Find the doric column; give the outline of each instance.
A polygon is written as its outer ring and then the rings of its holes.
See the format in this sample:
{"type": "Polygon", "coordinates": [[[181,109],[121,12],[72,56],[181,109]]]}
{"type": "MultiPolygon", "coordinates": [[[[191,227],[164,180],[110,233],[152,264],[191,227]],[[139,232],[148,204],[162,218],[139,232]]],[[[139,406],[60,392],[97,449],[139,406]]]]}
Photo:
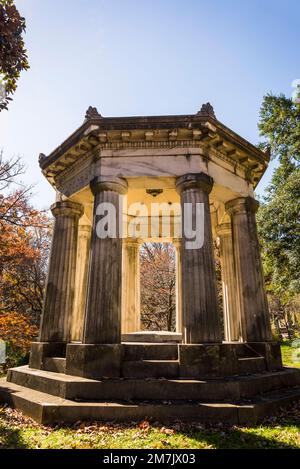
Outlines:
{"type": "Polygon", "coordinates": [[[75,288],[75,279],[78,229],[78,222],[83,213],[82,205],[71,201],[59,201],[51,206],[51,211],[55,219],[53,232],[52,243],[43,311],[40,332],[40,342],[66,342],[70,340],[71,330],[71,320],[73,311],[75,288]]]}
{"type": "Polygon", "coordinates": [[[89,255],[91,235],[91,225],[79,225],[78,232],[77,260],[76,265],[75,294],[74,309],[72,323],[72,330],[71,341],[82,341],[84,321],[84,316],[86,300],[89,259],[89,255]]]}
{"type": "Polygon", "coordinates": [[[172,241],[175,248],[176,254],[175,252],[176,258],[176,332],[182,333],[182,281],[181,262],[182,262],[181,258],[181,254],[182,244],[181,239],[176,238],[172,241]]]}
{"type": "Polygon", "coordinates": [[[216,343],[221,341],[217,301],[217,295],[211,224],[209,197],[213,184],[212,178],[202,172],[197,174],[189,174],[179,177],[176,182],[176,187],[181,197],[183,224],[182,252],[182,298],[183,320],[183,339],[186,344],[196,343],[216,343]],[[203,231],[203,245],[194,249],[190,249],[187,243],[189,240],[186,235],[187,223],[186,210],[192,207],[192,228],[195,229],[196,225],[196,219],[197,207],[202,207],[204,212],[203,220],[200,220],[203,231]]]}
{"type": "Polygon", "coordinates": [[[140,331],[140,276],[139,247],[140,245],[137,239],[128,238],[123,240],[123,266],[122,289],[122,332],[123,334],[140,331]]]}
{"type": "Polygon", "coordinates": [[[234,341],[239,341],[241,336],[241,329],[240,318],[238,312],[236,295],[237,291],[235,272],[233,247],[231,225],[230,223],[225,223],[218,226],[216,230],[220,241],[221,278],[222,279],[224,323],[225,341],[229,342],[234,341]]]}
{"type": "Polygon", "coordinates": [[[267,341],[271,340],[271,331],[267,300],[265,291],[259,243],[257,233],[255,214],[259,205],[257,201],[250,197],[241,197],[231,201],[226,204],[226,209],[231,216],[232,220],[233,240],[237,286],[237,294],[239,313],[241,318],[242,334],[243,341],[252,342],[267,341]]]}
{"type": "Polygon", "coordinates": [[[90,258],[88,288],[83,343],[88,344],[119,344],[121,339],[121,293],[122,271],[122,243],[119,220],[120,216],[120,195],[127,192],[127,181],[120,178],[110,178],[98,177],[92,182],[91,187],[94,197],[93,233],[92,231],[90,258]],[[108,228],[111,232],[103,240],[97,232],[97,225],[103,212],[107,212],[108,228]]]}

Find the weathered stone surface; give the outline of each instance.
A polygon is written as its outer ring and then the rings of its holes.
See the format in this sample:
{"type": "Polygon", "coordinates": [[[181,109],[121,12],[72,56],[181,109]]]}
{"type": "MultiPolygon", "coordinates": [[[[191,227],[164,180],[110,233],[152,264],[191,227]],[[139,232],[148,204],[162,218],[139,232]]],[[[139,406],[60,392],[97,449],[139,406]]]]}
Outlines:
{"type": "Polygon", "coordinates": [[[213,184],[213,180],[207,175],[203,173],[196,174],[188,174],[177,179],[176,184],[177,191],[180,193],[183,218],[183,227],[185,222],[184,209],[184,204],[192,204],[193,208],[193,227],[196,226],[195,216],[196,210],[196,204],[204,204],[204,238],[202,247],[195,249],[187,249],[186,242],[188,241],[185,233],[183,233],[182,246],[182,303],[183,325],[183,341],[188,344],[199,343],[216,343],[221,342],[221,337],[218,310],[214,260],[213,251],[209,197],[213,184]]]}
{"type": "Polygon", "coordinates": [[[263,342],[272,340],[269,315],[262,268],[259,243],[257,233],[255,214],[258,207],[258,202],[249,197],[245,198],[240,197],[231,201],[226,204],[226,209],[231,216],[233,233],[235,266],[237,285],[237,294],[239,315],[241,319],[242,333],[242,337],[245,342],[263,342]]]}
{"type": "Polygon", "coordinates": [[[122,272],[123,270],[122,283],[122,313],[121,326],[122,334],[140,331],[140,280],[139,257],[140,242],[136,239],[127,238],[123,240],[123,265],[122,272]]]}
{"type": "Polygon", "coordinates": [[[39,340],[42,342],[67,342],[71,336],[71,320],[73,311],[75,290],[75,281],[77,246],[78,222],[83,213],[82,205],[71,201],[60,201],[52,205],[51,209],[55,219],[49,267],[40,331],[40,336],[39,340]]]}
{"type": "Polygon", "coordinates": [[[116,237],[108,237],[102,240],[97,233],[97,226],[98,218],[97,211],[99,204],[106,203],[112,204],[115,208],[117,219],[119,221],[119,196],[127,191],[127,183],[125,180],[118,178],[111,179],[98,177],[94,181],[91,187],[94,194],[94,209],[90,259],[87,301],[83,339],[84,344],[118,344],[121,340],[121,296],[122,274],[122,241],[117,222],[117,227],[116,237]]]}
{"type": "Polygon", "coordinates": [[[182,335],[181,333],[166,331],[141,331],[132,333],[122,334],[122,342],[141,342],[139,343],[147,342],[156,344],[161,343],[178,343],[182,341],[182,335]]]}
{"type": "Polygon", "coordinates": [[[197,379],[210,377],[210,378],[223,376],[228,376],[238,374],[238,359],[235,344],[188,344],[190,345],[180,344],[179,349],[180,377],[189,377],[197,379]]]}
{"type": "Polygon", "coordinates": [[[115,402],[76,402],[37,391],[0,379],[0,401],[17,408],[40,423],[45,424],[52,424],[62,422],[74,423],[79,420],[119,421],[119,422],[143,420],[147,417],[160,422],[181,421],[224,422],[231,424],[238,424],[255,423],[257,419],[270,414],[298,399],[300,395],[300,387],[270,392],[246,404],[242,403],[238,404],[220,402],[210,403],[201,401],[192,403],[174,401],[167,405],[160,403],[151,403],[147,404],[138,402],[129,404],[122,404],[115,402]]]}
{"type": "Polygon", "coordinates": [[[263,343],[256,342],[247,344],[254,349],[254,350],[265,358],[268,370],[272,371],[281,369],[283,365],[282,362],[281,348],[279,343],[271,342],[261,342],[263,343]]]}
{"type": "Polygon", "coordinates": [[[71,375],[97,379],[117,377],[121,375],[121,369],[122,347],[120,344],[68,344],[66,354],[66,373],[71,375]]]}
{"type": "Polygon", "coordinates": [[[76,265],[75,290],[75,295],[73,313],[71,324],[71,341],[82,341],[83,333],[85,308],[86,302],[87,286],[88,276],[89,258],[91,235],[91,225],[79,225],[78,230],[77,258],[76,265]]]}
{"type": "Polygon", "coordinates": [[[33,370],[26,366],[9,370],[7,381],[21,386],[25,386],[34,390],[69,399],[104,400],[116,399],[124,401],[129,400],[162,400],[166,399],[177,400],[201,400],[208,402],[219,400],[224,400],[228,401],[254,397],[264,393],[285,388],[300,386],[300,370],[289,368],[274,372],[267,372],[251,375],[226,378],[218,378],[197,380],[188,378],[174,379],[113,379],[97,380],[40,370],[33,370]]]}
{"type": "Polygon", "coordinates": [[[33,342],[31,345],[31,349],[29,367],[37,369],[43,369],[45,358],[50,357],[61,357],[65,356],[66,350],[66,343],[44,342],[33,342]]]}
{"type": "Polygon", "coordinates": [[[229,223],[225,223],[217,226],[217,232],[220,242],[220,250],[221,272],[222,281],[223,301],[224,329],[225,341],[231,342],[232,341],[239,341],[241,338],[241,321],[239,315],[239,310],[237,304],[237,287],[234,262],[234,257],[231,224],[229,223]]]}

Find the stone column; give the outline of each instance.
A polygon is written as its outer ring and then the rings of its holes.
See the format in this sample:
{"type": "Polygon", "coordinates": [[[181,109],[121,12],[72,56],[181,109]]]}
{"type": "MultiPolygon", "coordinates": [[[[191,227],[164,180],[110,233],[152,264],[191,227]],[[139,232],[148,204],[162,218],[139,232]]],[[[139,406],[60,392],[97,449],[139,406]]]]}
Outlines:
{"type": "Polygon", "coordinates": [[[88,288],[83,343],[88,344],[118,344],[121,340],[121,293],[122,271],[122,243],[119,220],[120,216],[120,195],[126,193],[127,189],[127,184],[126,180],[119,178],[110,178],[98,177],[92,182],[91,187],[94,197],[93,229],[91,243],[88,288]],[[97,233],[97,224],[100,219],[99,212],[100,214],[101,204],[107,204],[109,224],[112,227],[114,223],[116,228],[115,237],[110,235],[104,239],[100,238],[97,233]]]}
{"type": "Polygon", "coordinates": [[[259,205],[257,201],[250,197],[239,197],[227,203],[225,208],[231,216],[232,222],[233,240],[237,286],[237,296],[239,312],[241,318],[242,334],[243,340],[249,342],[262,342],[271,340],[271,331],[267,300],[265,291],[259,243],[257,233],[255,214],[259,205]]]}
{"type": "Polygon", "coordinates": [[[202,172],[197,174],[189,174],[179,177],[176,182],[176,187],[181,197],[181,201],[183,221],[182,256],[182,298],[183,320],[183,340],[185,344],[210,343],[221,343],[221,336],[219,322],[214,258],[212,236],[209,197],[213,184],[212,178],[202,172]],[[193,211],[192,221],[194,230],[196,226],[196,218],[195,213],[197,204],[203,204],[204,214],[204,219],[200,222],[204,230],[203,243],[202,247],[195,249],[189,249],[187,245],[186,228],[185,204],[191,204],[193,211]]]}
{"type": "Polygon", "coordinates": [[[75,292],[74,311],[72,321],[72,330],[71,341],[82,341],[84,321],[84,316],[86,300],[88,271],[89,263],[89,257],[91,233],[91,225],[79,225],[78,232],[77,260],[76,267],[75,292]]]}
{"type": "Polygon", "coordinates": [[[83,213],[82,205],[71,201],[60,201],[51,206],[52,213],[55,218],[49,267],[40,332],[40,342],[69,342],[71,333],[71,321],[73,310],[75,290],[75,279],[78,229],[78,222],[83,213]]]}
{"type": "Polygon", "coordinates": [[[123,240],[123,267],[122,290],[122,333],[124,334],[134,332],[138,332],[140,329],[140,272],[139,247],[140,245],[137,239],[128,238],[123,240]]]}
{"type": "Polygon", "coordinates": [[[182,247],[181,239],[176,238],[173,241],[176,253],[176,332],[182,333],[182,282],[181,261],[182,263],[181,256],[181,251],[182,247]]]}
{"type": "Polygon", "coordinates": [[[220,241],[221,278],[222,278],[223,303],[225,339],[226,342],[239,341],[241,337],[241,328],[240,319],[237,306],[237,290],[235,272],[233,247],[231,225],[230,223],[225,223],[218,226],[216,230],[220,241]]]}

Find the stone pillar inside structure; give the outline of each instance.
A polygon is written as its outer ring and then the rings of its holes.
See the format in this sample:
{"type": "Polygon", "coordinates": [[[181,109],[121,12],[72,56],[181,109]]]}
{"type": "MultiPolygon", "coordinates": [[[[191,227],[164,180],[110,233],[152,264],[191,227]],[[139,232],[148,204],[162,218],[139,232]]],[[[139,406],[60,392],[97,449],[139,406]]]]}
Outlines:
{"type": "Polygon", "coordinates": [[[241,337],[241,326],[239,314],[237,306],[237,290],[235,270],[231,225],[230,223],[223,223],[217,227],[216,231],[219,238],[220,244],[221,275],[222,281],[223,304],[224,318],[224,326],[225,340],[226,342],[239,341],[241,337]]]}
{"type": "Polygon", "coordinates": [[[140,270],[139,266],[140,264],[139,253],[140,244],[137,239],[129,238],[123,240],[123,263],[122,294],[122,319],[121,323],[122,334],[137,332],[140,330],[140,270]]]}
{"type": "Polygon", "coordinates": [[[51,252],[48,273],[44,303],[40,332],[40,342],[69,342],[71,334],[71,323],[75,294],[75,281],[77,249],[78,229],[78,222],[83,213],[82,205],[71,201],[61,201],[51,205],[51,210],[55,219],[53,232],[51,252]]]}
{"type": "Polygon", "coordinates": [[[87,286],[88,274],[91,231],[91,225],[79,225],[78,230],[77,262],[76,265],[75,292],[74,308],[72,321],[71,338],[72,341],[82,341],[86,300],[87,286]]]}
{"type": "Polygon", "coordinates": [[[185,344],[217,343],[221,343],[221,336],[219,322],[214,258],[209,200],[209,194],[212,190],[213,182],[212,178],[202,172],[195,174],[189,174],[179,177],[176,182],[176,188],[180,195],[181,199],[183,226],[182,248],[181,252],[182,260],[182,300],[183,322],[183,340],[185,344]],[[203,243],[201,247],[194,249],[189,249],[187,242],[190,241],[186,236],[188,203],[192,209],[192,228],[195,229],[196,225],[196,212],[197,204],[202,204],[204,215],[201,225],[204,229],[203,243]]]}
{"type": "Polygon", "coordinates": [[[182,270],[181,265],[182,261],[181,256],[182,243],[180,238],[173,239],[173,244],[175,248],[176,264],[176,332],[182,333],[182,270]]]}
{"type": "Polygon", "coordinates": [[[250,197],[240,197],[231,201],[226,204],[226,209],[231,216],[232,222],[233,240],[237,288],[237,296],[239,313],[241,318],[242,337],[245,342],[262,342],[272,340],[269,314],[264,282],[255,215],[259,205],[257,201],[250,197]]]}

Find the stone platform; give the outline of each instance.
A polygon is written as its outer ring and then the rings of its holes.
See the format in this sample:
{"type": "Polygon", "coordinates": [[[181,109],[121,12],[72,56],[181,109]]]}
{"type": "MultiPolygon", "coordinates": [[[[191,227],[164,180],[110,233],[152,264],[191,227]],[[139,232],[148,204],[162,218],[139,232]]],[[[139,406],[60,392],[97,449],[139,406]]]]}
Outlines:
{"type": "Polygon", "coordinates": [[[115,361],[109,369],[111,347],[115,356],[115,346],[107,346],[107,352],[104,345],[90,346],[87,353],[85,348],[75,344],[66,345],[66,356],[51,356],[50,352],[62,350],[56,347],[50,347],[42,343],[34,345],[32,350],[39,355],[31,360],[31,365],[8,370],[7,380],[0,380],[0,401],[8,403],[34,418],[41,423],[72,422],[83,420],[129,421],[150,418],[164,422],[175,420],[194,420],[214,422],[223,421],[235,424],[253,422],[300,397],[300,370],[282,367],[279,345],[270,343],[242,344],[210,344],[187,345],[171,343],[128,343],[117,345],[117,355],[120,359],[119,364],[115,361]],[[85,358],[88,352],[88,368],[83,367],[85,358]],[[95,357],[90,367],[90,356],[95,357]],[[102,377],[99,369],[106,372],[102,377]],[[71,367],[75,372],[69,373],[71,367]],[[112,376],[106,376],[111,371],[112,376]],[[96,355],[100,351],[103,355],[96,355]],[[36,362],[39,366],[33,367],[36,362]]]}
{"type": "Polygon", "coordinates": [[[201,381],[197,380],[131,379],[97,381],[22,367],[11,371],[8,379],[13,381],[0,380],[0,400],[20,410],[41,424],[72,423],[81,420],[95,420],[124,422],[137,421],[147,418],[162,422],[183,421],[218,422],[222,421],[231,424],[253,424],[260,418],[270,414],[300,398],[300,370],[286,369],[279,372],[252,375],[229,380],[219,380],[201,381]]]}

